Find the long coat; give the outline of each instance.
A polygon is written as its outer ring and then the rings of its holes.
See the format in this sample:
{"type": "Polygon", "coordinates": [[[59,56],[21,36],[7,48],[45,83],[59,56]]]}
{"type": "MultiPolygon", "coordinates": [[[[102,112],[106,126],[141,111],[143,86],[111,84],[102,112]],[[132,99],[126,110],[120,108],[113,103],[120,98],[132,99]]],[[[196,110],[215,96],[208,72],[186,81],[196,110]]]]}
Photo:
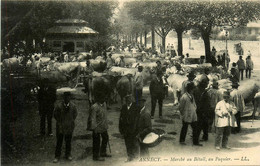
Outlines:
{"type": "Polygon", "coordinates": [[[136,106],[136,103],[132,103],[132,104],[128,110],[126,103],[125,106],[124,104],[121,110],[119,122],[119,130],[122,135],[127,136],[136,136],[137,134],[137,125],[139,113],[136,106]]]}
{"type": "Polygon", "coordinates": [[[151,115],[150,114],[146,109],[145,106],[144,108],[140,110],[139,115],[139,116],[137,124],[138,133],[139,137],[143,140],[146,135],[150,132],[152,131],[151,115]]]}
{"type": "Polygon", "coordinates": [[[45,110],[50,110],[52,112],[54,108],[54,104],[56,100],[56,90],[55,86],[47,85],[49,86],[40,86],[40,90],[39,90],[37,98],[38,98],[39,108],[40,115],[45,110]]]}
{"type": "Polygon", "coordinates": [[[165,87],[162,79],[161,79],[156,78],[152,80],[149,87],[150,93],[152,98],[164,99],[165,93],[164,87],[165,89],[165,87]]]}
{"type": "Polygon", "coordinates": [[[55,118],[57,122],[56,123],[56,129],[58,133],[67,134],[72,134],[74,130],[75,126],[75,120],[77,116],[77,110],[75,104],[74,104],[71,102],[70,101],[68,106],[65,106],[64,102],[61,102],[55,107],[54,112],[54,118],[55,118]]]}
{"type": "Polygon", "coordinates": [[[215,123],[216,127],[224,127],[229,126],[234,127],[238,126],[236,125],[235,116],[234,116],[237,112],[237,108],[236,108],[234,103],[232,102],[227,103],[223,100],[221,100],[221,101],[217,103],[215,110],[215,123]],[[228,111],[229,110],[231,111],[228,111]]]}
{"type": "Polygon", "coordinates": [[[245,109],[245,105],[243,96],[239,90],[235,89],[233,89],[233,90],[230,95],[231,95],[232,100],[234,103],[237,109],[237,111],[242,113],[245,109]]]}
{"type": "Polygon", "coordinates": [[[197,108],[194,97],[186,92],[187,93],[184,93],[180,100],[179,110],[182,116],[182,120],[189,123],[197,121],[197,117],[196,110],[197,108]]]}
{"type": "Polygon", "coordinates": [[[237,62],[238,68],[239,70],[242,69],[244,70],[246,68],[245,63],[246,62],[242,59],[239,59],[237,62]]]}
{"type": "Polygon", "coordinates": [[[106,105],[105,103],[101,105],[101,104],[96,103],[91,107],[89,116],[88,121],[88,127],[87,125],[88,130],[94,131],[98,133],[102,133],[106,131],[107,131],[108,127],[107,116],[107,112],[106,105]]]}

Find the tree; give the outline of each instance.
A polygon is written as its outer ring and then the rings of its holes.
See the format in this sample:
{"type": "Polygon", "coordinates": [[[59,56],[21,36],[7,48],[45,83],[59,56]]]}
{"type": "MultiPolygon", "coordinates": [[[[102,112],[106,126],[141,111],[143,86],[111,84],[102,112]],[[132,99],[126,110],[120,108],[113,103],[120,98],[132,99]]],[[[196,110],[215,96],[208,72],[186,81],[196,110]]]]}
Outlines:
{"type": "Polygon", "coordinates": [[[192,2],[191,8],[193,16],[194,23],[194,27],[198,28],[198,29],[201,33],[202,38],[204,42],[205,48],[206,61],[211,63],[210,54],[210,37],[212,30],[213,27],[218,26],[231,26],[235,27],[242,26],[246,25],[249,21],[253,21],[256,20],[260,18],[260,2],[255,2],[240,1],[236,2],[216,2],[212,3],[208,2],[192,2]]]}
{"type": "Polygon", "coordinates": [[[3,36],[8,36],[8,41],[10,41],[10,45],[22,40],[25,40],[28,48],[32,46],[32,40],[35,39],[36,43],[41,45],[48,28],[52,27],[57,20],[66,18],[82,19],[88,22],[90,27],[99,32],[98,43],[95,48],[103,49],[110,44],[109,36],[110,30],[110,19],[113,15],[114,10],[117,5],[117,2],[94,2],[86,1],[88,2],[78,1],[27,1],[23,3],[17,2],[10,2],[10,5],[7,5],[7,12],[4,13],[6,18],[15,18],[17,17],[15,12],[11,12],[14,7],[16,10],[16,6],[25,6],[18,9],[27,12],[16,12],[22,14],[18,23],[9,28],[9,31],[4,31],[3,36]],[[28,8],[30,9],[28,12],[28,8]]]}

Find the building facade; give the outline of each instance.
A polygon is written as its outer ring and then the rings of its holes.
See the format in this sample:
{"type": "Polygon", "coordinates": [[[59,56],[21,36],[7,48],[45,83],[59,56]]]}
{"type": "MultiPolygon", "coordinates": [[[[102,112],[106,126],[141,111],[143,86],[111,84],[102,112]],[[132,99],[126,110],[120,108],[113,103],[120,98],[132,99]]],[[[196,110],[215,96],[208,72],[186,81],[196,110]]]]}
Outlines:
{"type": "Polygon", "coordinates": [[[55,52],[75,52],[79,51],[80,52],[86,52],[90,51],[91,47],[91,44],[96,37],[98,36],[98,32],[88,27],[88,23],[86,21],[78,19],[63,19],[55,22],[55,26],[47,30],[46,39],[46,43],[51,50],[55,52]]]}

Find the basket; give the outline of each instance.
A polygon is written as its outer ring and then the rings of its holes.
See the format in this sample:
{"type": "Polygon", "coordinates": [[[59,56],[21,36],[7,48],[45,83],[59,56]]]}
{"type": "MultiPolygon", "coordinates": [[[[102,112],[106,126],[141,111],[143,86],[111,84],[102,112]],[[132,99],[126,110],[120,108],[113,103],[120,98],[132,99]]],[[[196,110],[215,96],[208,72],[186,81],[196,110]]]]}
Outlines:
{"type": "Polygon", "coordinates": [[[163,136],[167,133],[164,130],[160,129],[152,129],[152,131],[145,136],[141,143],[147,146],[148,147],[154,147],[158,145],[162,142],[162,136],[163,136]]]}

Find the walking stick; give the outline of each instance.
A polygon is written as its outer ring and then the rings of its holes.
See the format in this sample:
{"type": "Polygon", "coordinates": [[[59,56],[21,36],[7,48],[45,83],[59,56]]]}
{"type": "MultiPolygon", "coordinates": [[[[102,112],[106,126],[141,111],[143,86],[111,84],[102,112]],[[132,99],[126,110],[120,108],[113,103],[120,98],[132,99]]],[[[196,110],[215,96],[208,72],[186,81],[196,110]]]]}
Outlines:
{"type": "Polygon", "coordinates": [[[109,140],[108,141],[108,146],[110,154],[111,154],[111,148],[109,140]]]}

